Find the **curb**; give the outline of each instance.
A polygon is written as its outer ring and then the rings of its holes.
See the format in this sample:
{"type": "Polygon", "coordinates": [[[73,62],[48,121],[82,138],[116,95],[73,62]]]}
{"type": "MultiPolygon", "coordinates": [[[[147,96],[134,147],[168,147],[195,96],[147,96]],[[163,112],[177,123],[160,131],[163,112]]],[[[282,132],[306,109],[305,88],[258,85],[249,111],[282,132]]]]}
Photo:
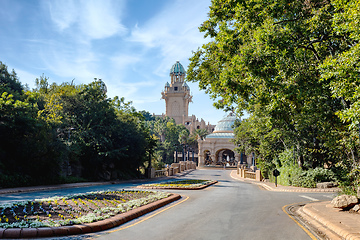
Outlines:
{"type": "MultiPolygon", "coordinates": [[[[305,205],[302,209],[303,213],[307,215],[332,231],[341,237],[341,238],[355,240],[360,240],[360,233],[355,231],[350,227],[345,225],[347,224],[345,223],[339,222],[335,223],[328,220],[331,218],[326,217],[326,213],[325,211],[325,215],[321,216],[320,217],[319,211],[314,208],[313,205],[316,204],[320,204],[318,203],[310,203],[305,205]]],[[[327,202],[322,202],[322,204],[330,204],[330,201],[325,201],[327,202]]]]}
{"type": "Polygon", "coordinates": [[[120,225],[139,217],[164,206],[181,198],[180,194],[172,194],[168,197],[157,201],[140,207],[104,220],[99,221],[85,224],[56,227],[30,228],[10,228],[6,229],[0,228],[0,238],[33,238],[54,237],[71,235],[91,233],[94,232],[103,231],[120,225]]]}
{"type": "Polygon", "coordinates": [[[234,179],[244,182],[255,184],[262,187],[267,190],[269,191],[280,192],[337,192],[341,191],[337,188],[331,188],[325,189],[313,188],[305,189],[301,188],[297,189],[282,189],[274,188],[262,182],[259,182],[255,180],[249,179],[245,179],[238,176],[237,175],[235,172],[235,170],[233,170],[230,174],[230,176],[234,179]]]}
{"type": "Polygon", "coordinates": [[[213,181],[209,183],[201,186],[199,187],[193,187],[189,188],[181,187],[153,187],[141,186],[141,185],[136,187],[136,188],[147,189],[161,189],[178,190],[200,190],[212,185],[218,183],[218,181],[213,181]]]}
{"type": "Polygon", "coordinates": [[[6,194],[19,193],[31,192],[42,191],[46,191],[71,188],[85,187],[94,186],[109,185],[125,183],[147,182],[151,181],[155,179],[157,180],[162,179],[173,179],[184,176],[197,169],[190,169],[182,172],[178,174],[167,177],[161,177],[149,179],[136,179],[119,181],[97,182],[91,182],[75,183],[63,184],[43,186],[19,187],[17,188],[0,188],[0,195],[6,194]]]}

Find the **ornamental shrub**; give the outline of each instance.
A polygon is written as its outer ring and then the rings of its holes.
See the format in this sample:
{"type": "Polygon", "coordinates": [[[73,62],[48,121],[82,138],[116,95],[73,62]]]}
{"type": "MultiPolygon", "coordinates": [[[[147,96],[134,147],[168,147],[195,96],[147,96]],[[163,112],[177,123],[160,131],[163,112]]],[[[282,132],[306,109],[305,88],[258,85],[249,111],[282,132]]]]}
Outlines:
{"type": "Polygon", "coordinates": [[[310,169],[306,171],[302,171],[298,176],[294,176],[293,181],[292,179],[293,185],[294,186],[312,188],[316,187],[316,183],[337,181],[335,175],[331,170],[318,167],[314,169],[310,169]]]}
{"type": "Polygon", "coordinates": [[[280,173],[277,180],[278,184],[286,186],[294,186],[301,187],[312,188],[316,187],[316,183],[325,182],[337,181],[337,177],[331,170],[318,167],[314,169],[302,170],[294,161],[293,150],[289,149],[279,154],[275,162],[276,167],[280,173]]]}
{"type": "Polygon", "coordinates": [[[288,149],[279,154],[275,164],[277,169],[279,170],[280,174],[277,181],[279,185],[289,186],[293,185],[293,179],[301,173],[301,168],[299,168],[297,164],[294,163],[293,156],[293,151],[290,149],[288,149]]]}

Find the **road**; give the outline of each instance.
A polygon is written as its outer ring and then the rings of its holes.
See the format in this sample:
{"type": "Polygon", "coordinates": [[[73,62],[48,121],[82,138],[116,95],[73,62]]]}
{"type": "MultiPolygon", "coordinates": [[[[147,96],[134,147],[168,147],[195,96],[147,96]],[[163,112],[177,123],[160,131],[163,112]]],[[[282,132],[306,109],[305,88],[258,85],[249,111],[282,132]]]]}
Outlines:
{"type": "MultiPolygon", "coordinates": [[[[179,201],[120,226],[103,232],[71,237],[71,239],[94,239],[159,240],[166,239],[183,240],[204,239],[208,240],[233,239],[302,239],[311,239],[304,230],[295,223],[281,208],[286,205],[301,202],[305,203],[316,200],[330,200],[335,194],[327,193],[309,193],[273,192],[262,189],[256,185],[239,181],[231,178],[229,170],[220,170],[197,170],[181,178],[207,179],[216,180],[220,182],[203,190],[172,190],[168,192],[178,193],[183,197],[179,201]]],[[[22,199],[30,199],[71,193],[101,190],[129,188],[138,184],[126,184],[110,185],[52,191],[37,193],[29,193],[0,196],[0,203],[22,199]]]]}

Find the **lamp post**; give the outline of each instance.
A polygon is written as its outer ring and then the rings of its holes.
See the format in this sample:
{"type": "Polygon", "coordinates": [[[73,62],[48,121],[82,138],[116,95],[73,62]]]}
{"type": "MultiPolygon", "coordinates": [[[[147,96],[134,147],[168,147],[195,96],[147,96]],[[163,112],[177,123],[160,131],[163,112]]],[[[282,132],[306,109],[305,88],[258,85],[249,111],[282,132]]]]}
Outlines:
{"type": "Polygon", "coordinates": [[[185,156],[186,144],[181,144],[182,148],[182,161],[185,161],[185,156]]]}
{"type": "Polygon", "coordinates": [[[252,166],[255,166],[255,154],[253,151],[252,156],[252,166]]]}
{"type": "Polygon", "coordinates": [[[175,152],[174,161],[172,162],[176,163],[178,160],[178,146],[180,145],[176,144],[173,144],[173,145],[175,148],[175,152]]]}
{"type": "Polygon", "coordinates": [[[187,151],[187,161],[189,161],[190,157],[190,152],[191,148],[188,148],[187,151]]]}

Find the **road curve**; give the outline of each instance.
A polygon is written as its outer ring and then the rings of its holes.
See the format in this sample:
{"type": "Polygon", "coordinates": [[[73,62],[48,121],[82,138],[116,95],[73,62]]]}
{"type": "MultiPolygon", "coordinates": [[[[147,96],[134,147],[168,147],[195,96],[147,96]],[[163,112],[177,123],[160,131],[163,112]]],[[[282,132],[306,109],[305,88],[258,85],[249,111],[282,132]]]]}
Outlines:
{"type": "Polygon", "coordinates": [[[258,186],[234,180],[230,176],[230,171],[222,170],[197,170],[183,178],[209,179],[219,181],[217,184],[200,191],[179,191],[171,190],[171,192],[182,194],[184,201],[188,196],[187,200],[173,207],[169,207],[164,211],[159,214],[155,212],[142,217],[117,228],[93,235],[90,237],[101,239],[125,239],[129,240],[136,239],[158,240],[165,239],[185,240],[186,239],[204,239],[208,240],[233,239],[289,239],[296,240],[311,239],[287,214],[282,211],[282,207],[287,204],[305,200],[297,194],[291,193],[279,193],[262,190],[258,186]],[[151,214],[156,214],[153,218],[151,214]]]}

